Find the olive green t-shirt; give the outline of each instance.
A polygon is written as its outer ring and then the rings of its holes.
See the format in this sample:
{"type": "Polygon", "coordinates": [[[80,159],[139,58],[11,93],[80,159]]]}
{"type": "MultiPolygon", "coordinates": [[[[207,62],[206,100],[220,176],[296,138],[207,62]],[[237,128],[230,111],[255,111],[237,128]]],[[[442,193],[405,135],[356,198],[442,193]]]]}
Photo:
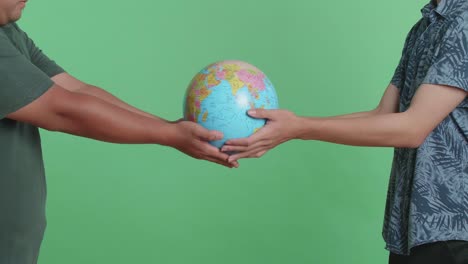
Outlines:
{"type": "Polygon", "coordinates": [[[51,77],[64,71],[56,63],[49,59],[19,27],[15,22],[0,27],[0,252],[8,250],[9,254],[15,255],[14,251],[29,248],[29,243],[40,241],[46,225],[45,212],[46,187],[39,132],[37,127],[31,125],[6,118],[7,115],[27,105],[45,93],[53,84],[51,77]],[[5,245],[10,249],[5,249],[5,245]]]}

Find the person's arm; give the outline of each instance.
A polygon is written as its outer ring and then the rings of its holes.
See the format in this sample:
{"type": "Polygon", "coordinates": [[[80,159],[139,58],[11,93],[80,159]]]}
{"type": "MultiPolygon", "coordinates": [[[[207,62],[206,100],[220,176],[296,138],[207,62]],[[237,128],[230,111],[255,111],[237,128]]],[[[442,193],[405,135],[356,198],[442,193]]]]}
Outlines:
{"type": "Polygon", "coordinates": [[[41,96],[18,110],[7,115],[6,118],[28,123],[47,130],[67,133],[107,142],[120,143],[139,143],[158,144],[173,147],[186,154],[198,159],[203,159],[230,167],[235,166],[227,162],[228,156],[206,142],[208,141],[222,139],[222,133],[214,131],[209,131],[192,122],[183,122],[171,123],[132,112],[93,96],[69,91],[55,84],[41,96]]]}
{"type": "Polygon", "coordinates": [[[167,121],[162,118],[143,111],[132,106],[126,103],[110,93],[103,89],[86,83],[74,77],[69,74],[64,72],[57,75],[51,78],[55,83],[70,91],[83,94],[91,95],[122,108],[135,113],[151,118],[163,121],[167,121]]]}
{"type": "Polygon", "coordinates": [[[390,113],[346,119],[299,117],[289,111],[279,110],[269,110],[257,109],[249,114],[256,118],[268,118],[267,125],[249,138],[229,140],[221,151],[236,151],[241,153],[232,155],[228,160],[235,161],[241,158],[254,157],[260,157],[268,150],[282,143],[292,139],[317,140],[341,144],[360,146],[379,146],[416,148],[422,143],[430,132],[466,98],[468,92],[454,87],[439,85],[423,84],[416,93],[408,110],[400,113],[390,113]]]}
{"type": "Polygon", "coordinates": [[[393,84],[389,84],[385,91],[383,96],[377,107],[369,111],[365,111],[341,115],[328,117],[320,117],[323,118],[329,118],[338,119],[351,118],[366,117],[380,114],[395,113],[398,111],[399,97],[399,91],[397,87],[393,84]]]}

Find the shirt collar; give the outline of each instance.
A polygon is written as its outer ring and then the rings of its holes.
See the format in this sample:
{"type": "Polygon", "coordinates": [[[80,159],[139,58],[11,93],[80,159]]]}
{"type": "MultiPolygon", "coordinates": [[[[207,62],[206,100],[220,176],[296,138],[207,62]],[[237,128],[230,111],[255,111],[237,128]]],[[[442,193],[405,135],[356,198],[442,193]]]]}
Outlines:
{"type": "Polygon", "coordinates": [[[438,16],[445,18],[449,17],[452,14],[456,11],[458,11],[460,7],[467,4],[467,0],[441,0],[439,4],[437,6],[437,1],[435,0],[431,0],[431,2],[426,5],[421,11],[424,17],[428,18],[432,21],[437,19],[437,15],[438,16]]]}

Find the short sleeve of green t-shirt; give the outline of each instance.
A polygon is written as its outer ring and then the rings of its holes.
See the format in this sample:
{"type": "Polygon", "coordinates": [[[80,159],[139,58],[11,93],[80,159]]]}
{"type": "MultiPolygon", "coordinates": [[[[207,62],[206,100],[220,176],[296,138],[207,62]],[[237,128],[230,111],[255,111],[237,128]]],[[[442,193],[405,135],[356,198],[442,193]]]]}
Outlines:
{"type": "Polygon", "coordinates": [[[44,56],[40,52],[36,51],[36,56],[35,63],[20,52],[5,34],[0,33],[0,119],[30,103],[40,96],[52,86],[53,82],[50,78],[49,74],[57,70],[53,66],[49,67],[44,56]]]}
{"type": "Polygon", "coordinates": [[[16,23],[14,25],[18,32],[22,41],[24,42],[29,54],[32,63],[36,66],[42,71],[50,77],[52,77],[60,73],[65,72],[56,62],[52,60],[45,54],[42,51],[26,33],[19,28],[16,23]]]}

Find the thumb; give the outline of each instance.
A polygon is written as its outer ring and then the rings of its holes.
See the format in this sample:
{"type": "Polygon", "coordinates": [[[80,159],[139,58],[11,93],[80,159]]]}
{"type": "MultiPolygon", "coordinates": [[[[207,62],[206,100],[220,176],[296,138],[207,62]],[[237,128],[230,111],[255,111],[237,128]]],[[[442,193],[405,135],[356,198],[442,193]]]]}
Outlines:
{"type": "Polygon", "coordinates": [[[224,137],[222,132],[211,130],[211,131],[207,129],[200,126],[194,131],[194,132],[196,136],[205,141],[213,141],[222,139],[224,137]]]}
{"type": "Polygon", "coordinates": [[[274,117],[274,110],[269,110],[263,109],[259,108],[261,109],[252,109],[247,112],[249,116],[260,119],[273,119],[274,117]]]}

